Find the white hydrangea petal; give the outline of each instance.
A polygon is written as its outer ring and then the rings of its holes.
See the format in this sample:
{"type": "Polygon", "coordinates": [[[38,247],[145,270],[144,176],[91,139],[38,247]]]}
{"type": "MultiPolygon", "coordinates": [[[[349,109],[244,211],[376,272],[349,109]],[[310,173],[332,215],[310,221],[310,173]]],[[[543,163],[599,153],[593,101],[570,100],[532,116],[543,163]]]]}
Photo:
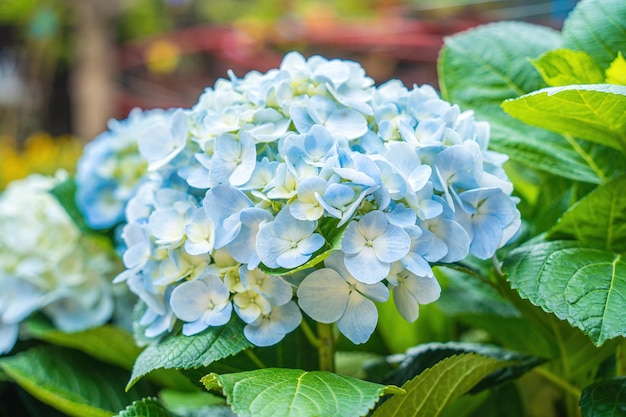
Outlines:
{"type": "Polygon", "coordinates": [[[376,256],[374,250],[368,247],[365,247],[358,253],[351,255],[346,255],[344,259],[345,266],[352,276],[361,282],[368,284],[374,284],[387,277],[390,271],[390,264],[381,262],[376,256]]]}
{"type": "Polygon", "coordinates": [[[397,226],[389,224],[385,232],[373,240],[372,246],[377,258],[382,262],[390,263],[399,260],[407,254],[410,248],[411,240],[407,233],[401,228],[397,226]]]}

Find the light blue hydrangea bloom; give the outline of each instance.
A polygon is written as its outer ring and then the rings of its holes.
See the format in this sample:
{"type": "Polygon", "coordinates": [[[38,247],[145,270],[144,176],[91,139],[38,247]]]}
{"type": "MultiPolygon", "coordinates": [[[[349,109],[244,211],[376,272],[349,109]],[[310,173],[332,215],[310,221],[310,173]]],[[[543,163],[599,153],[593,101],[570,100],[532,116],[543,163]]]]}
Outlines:
{"type": "Polygon", "coordinates": [[[94,229],[108,229],[124,221],[124,212],[126,204],[136,192],[139,185],[145,180],[148,168],[148,161],[139,151],[139,141],[146,129],[157,124],[169,128],[172,112],[158,109],[146,111],[133,109],[127,119],[122,121],[111,120],[108,124],[109,130],[101,134],[85,146],[83,154],[77,165],[76,181],[77,189],[76,201],[88,225],[94,229]]]}
{"type": "Polygon", "coordinates": [[[507,158],[489,150],[489,128],[472,114],[442,100],[432,86],[406,87],[396,79],[377,87],[358,63],[315,56],[308,58],[294,52],[287,54],[279,67],[264,73],[253,71],[239,78],[232,72],[205,90],[191,110],[177,110],[150,128],[140,139],[138,151],[148,170],[126,207],[124,270],[119,276],[145,304],[144,327],[151,337],[163,336],[179,319],[188,335],[220,324],[233,314],[245,323],[244,335],[257,346],[274,345],[301,323],[300,309],[317,321],[335,324],[353,343],[365,343],[375,329],[378,318],[374,302],[387,300],[391,289],[400,314],[408,320],[417,319],[419,305],[435,301],[441,292],[431,268],[432,264],[458,262],[470,254],[483,258],[490,257],[513,237],[521,224],[510,184],[501,166],[507,158]],[[272,276],[297,270],[306,277],[272,276]]]}

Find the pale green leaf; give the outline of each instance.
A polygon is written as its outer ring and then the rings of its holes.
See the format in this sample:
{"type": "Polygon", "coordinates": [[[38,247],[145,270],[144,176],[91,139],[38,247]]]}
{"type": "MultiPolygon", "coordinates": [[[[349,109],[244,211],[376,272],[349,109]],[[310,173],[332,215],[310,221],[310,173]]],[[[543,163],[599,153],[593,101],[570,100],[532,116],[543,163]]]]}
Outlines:
{"type": "Polygon", "coordinates": [[[535,91],[546,86],[541,77],[529,60],[561,46],[558,31],[524,23],[502,22],[486,25],[446,38],[438,63],[439,81],[443,97],[465,110],[474,110],[477,120],[487,120],[491,125],[491,149],[506,154],[512,159],[528,166],[574,180],[591,183],[602,183],[610,176],[609,171],[597,163],[592,151],[551,132],[521,123],[505,113],[501,107],[502,101],[535,91]]]}
{"type": "Polygon", "coordinates": [[[626,86],[620,86],[608,84],[596,84],[592,85],[579,85],[545,88],[518,98],[505,101],[502,105],[503,109],[512,116],[528,124],[539,127],[561,134],[579,138],[610,147],[624,152],[626,148],[626,86]]]}
{"type": "Polygon", "coordinates": [[[563,44],[566,48],[584,51],[590,55],[605,69],[617,56],[618,51],[626,51],[626,2],[622,0],[584,0],[579,2],[573,11],[564,22],[562,33],[563,44]]]}
{"type": "Polygon", "coordinates": [[[601,381],[587,387],[583,390],[580,401],[580,406],[583,417],[618,417],[626,415],[626,377],[622,377],[601,381]]]}
{"type": "Polygon", "coordinates": [[[593,343],[600,347],[606,340],[621,336],[626,336],[626,328],[623,324],[623,313],[626,309],[626,263],[621,255],[610,252],[582,247],[578,241],[549,241],[521,246],[510,253],[505,260],[504,269],[512,286],[523,298],[577,327],[589,336],[593,343]]]}
{"type": "Polygon", "coordinates": [[[28,350],[13,356],[0,359],[0,366],[9,377],[37,399],[69,415],[79,417],[108,417],[134,400],[140,398],[141,393],[136,390],[124,392],[123,388],[128,374],[119,368],[98,362],[77,351],[51,346],[43,346],[28,350]]]}
{"type": "Polygon", "coordinates": [[[24,330],[33,337],[57,345],[77,349],[93,357],[105,362],[120,366],[126,369],[132,369],[135,360],[142,348],[137,347],[131,334],[127,331],[119,327],[107,325],[78,332],[68,333],[57,330],[48,322],[41,317],[34,317],[28,319],[24,324],[24,330]]]}
{"type": "Polygon", "coordinates": [[[233,319],[227,325],[219,327],[211,327],[201,333],[191,336],[185,336],[181,334],[170,336],[161,341],[154,342],[146,347],[141,353],[136,360],[128,386],[132,385],[143,376],[157,369],[188,369],[205,367],[216,361],[236,354],[253,346],[243,335],[243,325],[239,320],[233,319]]]}
{"type": "Polygon", "coordinates": [[[595,61],[591,56],[584,52],[565,49],[557,49],[546,53],[536,59],[530,61],[540,73],[545,81],[550,86],[563,86],[575,84],[599,84],[605,81],[604,71],[595,61]]]}
{"type": "Polygon", "coordinates": [[[611,84],[626,85],[626,60],[623,56],[621,52],[619,52],[617,58],[614,60],[606,71],[606,82],[611,84]]]}
{"type": "Polygon", "coordinates": [[[615,179],[610,182],[600,186],[569,208],[567,212],[560,218],[558,223],[550,230],[550,238],[565,238],[577,240],[590,247],[621,253],[626,252],[626,177],[622,176],[615,179]]]}
{"type": "Polygon", "coordinates": [[[470,353],[448,357],[406,383],[402,388],[406,390],[406,394],[395,396],[383,403],[374,413],[371,417],[435,417],[439,415],[445,406],[469,391],[484,378],[493,372],[507,365],[507,363],[497,359],[470,353]]]}
{"type": "Polygon", "coordinates": [[[267,368],[260,370],[221,375],[210,374],[201,379],[208,390],[222,390],[233,410],[239,417],[289,417],[312,416],[339,417],[358,417],[366,414],[374,405],[382,395],[404,392],[396,387],[386,386],[328,372],[316,371],[310,372],[292,369],[267,368]]]}
{"type": "Polygon", "coordinates": [[[158,399],[152,398],[146,398],[136,401],[135,401],[113,417],[176,417],[168,411],[158,399]]]}

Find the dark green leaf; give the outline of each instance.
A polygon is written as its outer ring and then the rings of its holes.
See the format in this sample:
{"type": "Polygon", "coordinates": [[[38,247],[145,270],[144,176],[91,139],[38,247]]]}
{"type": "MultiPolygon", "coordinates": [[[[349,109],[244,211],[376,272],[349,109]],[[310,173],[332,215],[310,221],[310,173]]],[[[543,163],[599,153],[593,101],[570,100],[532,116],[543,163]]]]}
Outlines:
{"type": "Polygon", "coordinates": [[[594,84],[592,85],[577,85],[545,88],[515,99],[509,99],[502,104],[503,109],[512,116],[528,124],[539,127],[561,134],[583,139],[622,151],[626,151],[626,86],[620,86],[608,84],[594,84]]]}
{"type": "Polygon", "coordinates": [[[531,62],[541,74],[546,83],[550,86],[563,86],[575,84],[602,84],[605,80],[605,76],[604,71],[595,61],[591,56],[584,52],[565,49],[558,49],[546,53],[531,62]]]}
{"type": "Polygon", "coordinates": [[[579,2],[573,11],[565,21],[562,31],[563,46],[567,48],[584,51],[590,55],[604,68],[608,67],[611,62],[616,58],[618,51],[626,51],[626,3],[622,0],[584,0],[579,2]]]}
{"type": "Polygon", "coordinates": [[[584,389],[580,400],[580,406],[583,417],[618,417],[626,415],[626,377],[620,377],[599,382],[589,386],[584,389]]]}
{"type": "Polygon", "coordinates": [[[134,402],[113,417],[176,417],[168,411],[158,399],[154,398],[145,398],[134,402]]]}
{"type": "Polygon", "coordinates": [[[139,397],[143,394],[135,389],[124,393],[123,386],[128,377],[127,373],[119,368],[101,363],[79,352],[54,346],[43,346],[28,350],[13,356],[0,359],[0,367],[19,385],[39,400],[72,416],[81,417],[108,417],[139,397]]]}
{"type": "Polygon", "coordinates": [[[503,362],[497,359],[470,353],[455,356],[451,356],[444,359],[403,385],[406,395],[397,395],[386,401],[375,411],[372,417],[385,417],[389,416],[402,417],[435,417],[439,415],[444,407],[473,388],[485,377],[495,371],[507,365],[507,362],[503,362]]]}
{"type": "Polygon", "coordinates": [[[216,361],[238,353],[252,346],[243,335],[243,325],[238,319],[233,319],[227,325],[219,327],[212,327],[194,336],[172,335],[161,341],[153,342],[140,354],[135,363],[128,387],[132,386],[138,379],[156,369],[188,369],[205,367],[216,361]]]}
{"type": "Polygon", "coordinates": [[[575,204],[560,218],[558,223],[550,230],[550,238],[560,238],[575,239],[592,248],[602,249],[619,253],[626,252],[626,177],[622,176],[600,186],[575,204]]]}
{"type": "Polygon", "coordinates": [[[524,298],[548,312],[554,313],[558,317],[585,332],[597,346],[602,345],[606,340],[626,335],[626,329],[623,325],[623,313],[626,308],[626,263],[619,254],[581,247],[580,243],[573,241],[552,241],[525,245],[516,249],[505,259],[504,268],[514,289],[524,298]]]}
{"type": "Polygon", "coordinates": [[[366,414],[383,394],[402,393],[403,391],[396,387],[390,387],[332,373],[317,371],[310,372],[292,369],[270,368],[224,375],[210,374],[201,380],[209,390],[223,390],[234,412],[241,417],[288,417],[313,416],[358,417],[366,414]]]}

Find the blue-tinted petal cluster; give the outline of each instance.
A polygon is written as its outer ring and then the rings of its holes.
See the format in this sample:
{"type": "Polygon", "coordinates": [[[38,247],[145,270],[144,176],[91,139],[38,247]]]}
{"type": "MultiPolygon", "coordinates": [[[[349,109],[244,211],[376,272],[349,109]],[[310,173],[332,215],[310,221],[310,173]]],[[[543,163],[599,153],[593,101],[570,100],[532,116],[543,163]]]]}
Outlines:
{"type": "MultiPolygon", "coordinates": [[[[510,183],[501,167],[506,158],[488,150],[489,126],[443,100],[430,85],[408,89],[396,79],[377,87],[358,63],[289,53],[277,69],[221,79],[203,93],[193,108],[175,110],[149,122],[133,144],[147,174],[132,183],[133,195],[125,206],[125,270],[120,276],[148,307],[141,321],[149,337],[171,330],[176,320],[184,321],[183,334],[195,334],[211,326],[223,325],[235,314],[246,324],[244,334],[254,344],[265,347],[276,343],[301,323],[301,311],[323,323],[337,323],[339,330],[355,343],[367,342],[378,322],[374,301],[385,301],[392,295],[400,314],[409,321],[418,318],[418,306],[438,299],[440,288],[430,267],[435,262],[458,262],[470,254],[487,259],[512,238],[521,224],[510,183]],[[299,269],[304,277],[294,280],[267,274],[269,268],[278,273],[299,269]],[[316,256],[334,248],[329,257],[316,256]]],[[[84,158],[82,171],[95,170],[99,162],[92,151],[84,158]]],[[[116,151],[109,149],[100,160],[117,159],[116,151]]],[[[103,197],[82,206],[105,206],[103,197]]],[[[99,177],[123,184],[107,172],[99,177]]]]}

